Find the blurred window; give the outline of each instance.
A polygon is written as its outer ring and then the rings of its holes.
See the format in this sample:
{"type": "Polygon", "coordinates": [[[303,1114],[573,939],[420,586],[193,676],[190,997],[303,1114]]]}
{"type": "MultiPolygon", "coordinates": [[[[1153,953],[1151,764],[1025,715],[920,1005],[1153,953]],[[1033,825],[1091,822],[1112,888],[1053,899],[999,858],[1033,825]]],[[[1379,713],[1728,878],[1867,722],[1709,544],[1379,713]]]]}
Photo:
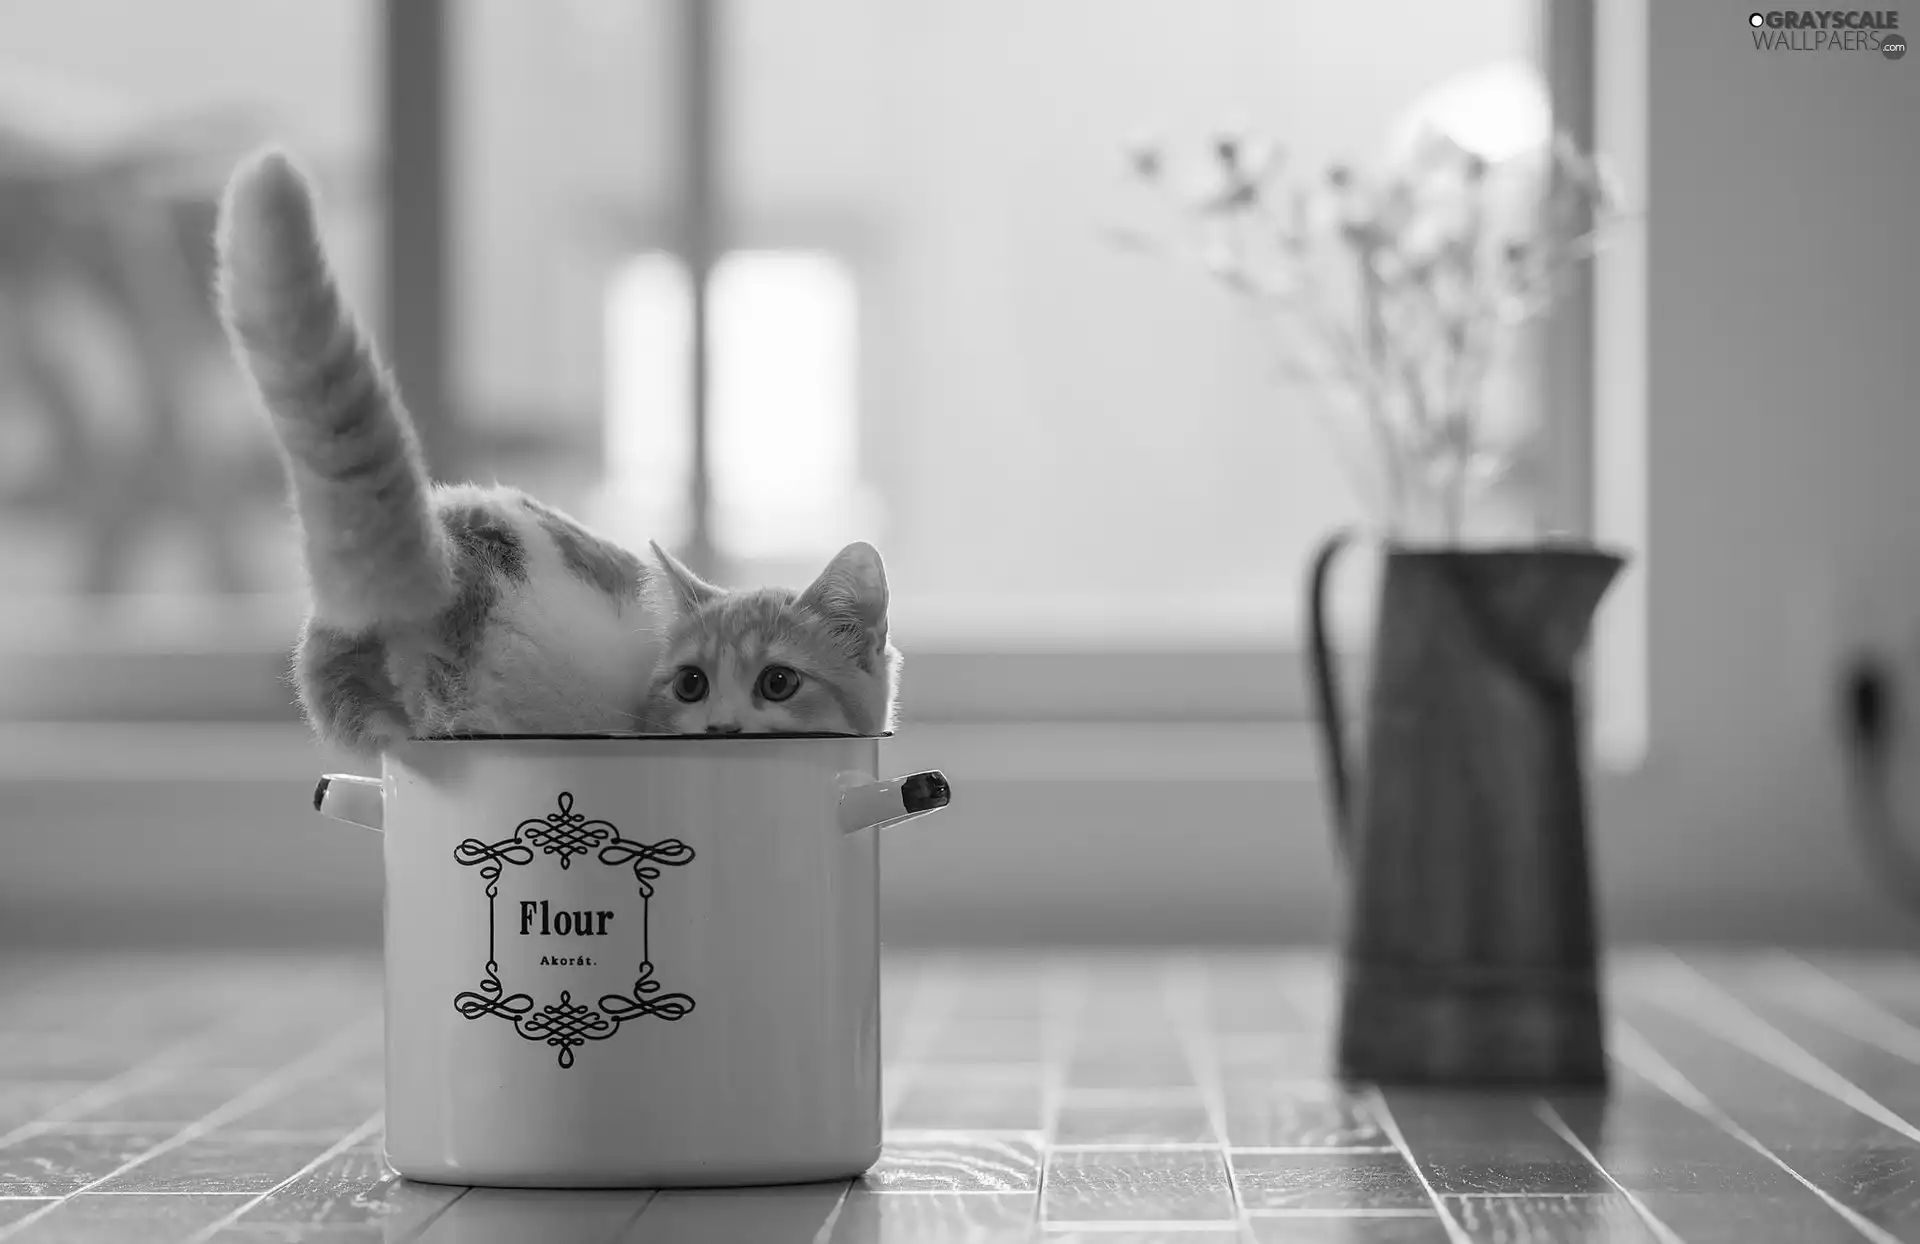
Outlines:
{"type": "MultiPolygon", "coordinates": [[[[717,250],[711,271],[710,523],[725,576],[800,581],[847,539],[869,538],[886,553],[917,714],[1054,716],[1284,717],[1304,708],[1293,663],[1302,568],[1320,534],[1359,515],[1311,394],[1274,379],[1259,332],[1199,269],[1124,253],[1108,234],[1138,199],[1123,175],[1123,144],[1144,130],[1200,142],[1224,124],[1271,133],[1304,162],[1375,157],[1416,102],[1464,74],[1533,56],[1537,6],[1516,0],[1368,8],[1366,30],[1338,7],[1242,0],[725,1],[719,5],[710,130],[690,111],[682,5],[607,0],[447,2],[449,76],[443,325],[449,349],[434,467],[442,474],[514,482],[632,542],[681,543],[693,531],[690,283],[684,212],[688,135],[712,134],[717,250]]],[[[275,679],[300,611],[298,570],[275,455],[208,315],[206,230],[220,182],[238,149],[270,132],[302,149],[325,182],[329,226],[356,302],[383,326],[379,4],[286,0],[67,0],[0,11],[0,211],[7,221],[0,296],[0,712],[178,716],[286,716],[288,693],[275,679]],[[94,674],[86,689],[61,684],[57,657],[94,674]]],[[[1520,141],[1502,108],[1441,95],[1499,142],[1520,141]]],[[[1342,581],[1340,607],[1350,633],[1365,611],[1364,570],[1342,581]]],[[[1506,381],[1511,401],[1528,401],[1526,361],[1506,381]]]]}
{"type": "Polygon", "coordinates": [[[277,677],[298,616],[299,569],[277,453],[230,357],[210,306],[211,230],[223,181],[240,155],[272,136],[298,147],[327,186],[330,229],[346,285],[378,323],[377,41],[379,8],[369,0],[170,0],[165,4],[67,0],[0,8],[0,584],[0,713],[62,716],[287,715],[288,693],[277,677]]]}

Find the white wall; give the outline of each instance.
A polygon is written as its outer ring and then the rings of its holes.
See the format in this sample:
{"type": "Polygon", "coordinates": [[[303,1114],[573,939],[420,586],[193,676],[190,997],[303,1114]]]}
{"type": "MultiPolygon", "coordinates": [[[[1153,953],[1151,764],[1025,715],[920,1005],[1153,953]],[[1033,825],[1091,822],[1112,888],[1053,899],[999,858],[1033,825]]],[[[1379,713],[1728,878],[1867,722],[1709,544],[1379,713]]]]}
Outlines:
{"type": "MultiPolygon", "coordinates": [[[[1650,8],[1647,434],[1650,765],[1642,775],[1604,788],[1599,847],[1610,912],[1621,927],[1754,935],[1911,936],[1868,880],[1848,832],[1835,723],[1834,668],[1845,645],[1870,636],[1899,640],[1910,654],[1920,629],[1920,360],[1914,350],[1920,291],[1911,227],[1920,181],[1911,127],[1920,117],[1920,63],[1867,53],[1765,53],[1752,48],[1744,6],[1655,2],[1650,8]]],[[[1910,662],[1906,695],[1920,694],[1920,670],[1910,662]]],[[[1920,741],[1908,741],[1908,765],[1920,764],[1920,741]]]]}

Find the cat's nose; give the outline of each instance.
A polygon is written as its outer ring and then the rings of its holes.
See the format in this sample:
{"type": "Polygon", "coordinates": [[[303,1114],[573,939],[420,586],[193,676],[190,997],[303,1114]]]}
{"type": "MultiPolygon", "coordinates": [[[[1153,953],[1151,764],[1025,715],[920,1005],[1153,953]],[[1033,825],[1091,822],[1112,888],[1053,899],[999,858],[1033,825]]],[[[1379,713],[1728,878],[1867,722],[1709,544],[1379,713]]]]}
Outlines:
{"type": "Polygon", "coordinates": [[[738,734],[742,732],[742,726],[737,723],[725,723],[723,724],[711,724],[706,727],[706,734],[738,734]]]}

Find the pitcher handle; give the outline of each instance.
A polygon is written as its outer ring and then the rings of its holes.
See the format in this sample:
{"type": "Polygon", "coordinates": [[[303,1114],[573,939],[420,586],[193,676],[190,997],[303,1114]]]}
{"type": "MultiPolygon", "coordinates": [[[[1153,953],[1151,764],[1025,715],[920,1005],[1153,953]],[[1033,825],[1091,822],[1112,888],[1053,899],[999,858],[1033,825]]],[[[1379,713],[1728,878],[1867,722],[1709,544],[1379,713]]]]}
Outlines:
{"type": "Polygon", "coordinates": [[[1338,678],[1328,638],[1325,615],[1325,589],[1335,557],[1352,541],[1353,531],[1344,529],[1333,532],[1323,541],[1311,564],[1308,594],[1309,673],[1314,684],[1319,732],[1329,805],[1330,829],[1336,851],[1344,861],[1350,844],[1350,784],[1345,745],[1345,731],[1341,715],[1338,678]]]}

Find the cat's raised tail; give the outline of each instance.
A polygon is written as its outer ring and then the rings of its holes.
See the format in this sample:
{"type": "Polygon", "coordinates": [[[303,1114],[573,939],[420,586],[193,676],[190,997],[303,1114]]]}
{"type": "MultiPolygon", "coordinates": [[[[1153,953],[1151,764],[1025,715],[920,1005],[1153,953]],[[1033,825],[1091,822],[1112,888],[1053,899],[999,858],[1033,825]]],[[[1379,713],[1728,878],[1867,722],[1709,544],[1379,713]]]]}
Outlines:
{"type": "Polygon", "coordinates": [[[314,619],[349,632],[428,621],[454,599],[455,583],[447,537],[434,515],[418,440],[392,379],[340,290],[322,238],[317,198],[308,178],[286,153],[270,148],[249,158],[235,172],[224,195],[217,235],[219,305],[226,330],[272,421],[285,455],[312,590],[314,619]]]}

